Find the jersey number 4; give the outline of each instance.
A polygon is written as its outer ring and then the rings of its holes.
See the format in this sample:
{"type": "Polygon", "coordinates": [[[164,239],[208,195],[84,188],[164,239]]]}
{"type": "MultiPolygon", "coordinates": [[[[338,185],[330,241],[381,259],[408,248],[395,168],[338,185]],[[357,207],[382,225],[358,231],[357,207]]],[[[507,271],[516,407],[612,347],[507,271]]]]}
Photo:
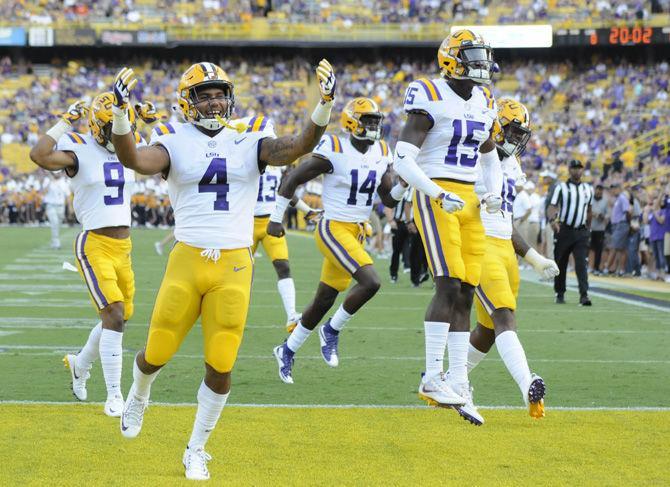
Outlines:
{"type": "Polygon", "coordinates": [[[466,167],[474,167],[478,159],[478,150],[480,142],[474,138],[474,134],[475,130],[481,131],[485,131],[485,123],[472,120],[465,120],[465,137],[463,140],[463,121],[455,118],[452,123],[453,133],[445,160],[445,164],[452,165],[458,165],[466,167]],[[470,157],[462,152],[458,158],[458,148],[461,144],[474,150],[474,156],[470,157]]]}
{"type": "Polygon", "coordinates": [[[104,204],[108,206],[118,205],[122,205],[124,201],[123,194],[123,190],[125,185],[124,168],[120,162],[105,162],[103,167],[105,186],[116,190],[116,196],[108,195],[104,195],[104,204]]]}
{"type": "Polygon", "coordinates": [[[357,169],[353,169],[350,174],[352,179],[351,182],[350,194],[346,204],[353,205],[357,205],[357,192],[369,195],[365,204],[367,206],[371,206],[376,183],[376,171],[369,171],[366,178],[359,187],[358,183],[359,179],[359,172],[357,169]]]}
{"type": "Polygon", "coordinates": [[[227,164],[225,158],[213,158],[199,183],[198,188],[198,193],[216,193],[216,199],[214,200],[213,209],[216,211],[229,211],[229,203],[227,199],[227,195],[229,191],[229,185],[227,182],[227,164]]]}

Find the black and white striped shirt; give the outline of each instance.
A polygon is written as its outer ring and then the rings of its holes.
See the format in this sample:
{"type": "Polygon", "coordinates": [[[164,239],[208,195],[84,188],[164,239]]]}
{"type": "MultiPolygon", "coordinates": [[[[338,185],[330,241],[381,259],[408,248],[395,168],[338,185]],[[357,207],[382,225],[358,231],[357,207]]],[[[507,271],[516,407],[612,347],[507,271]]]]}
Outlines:
{"type": "Polygon", "coordinates": [[[410,188],[405,193],[403,197],[397,204],[394,209],[394,213],[393,218],[397,221],[407,222],[407,216],[405,210],[406,206],[412,202],[413,190],[414,189],[410,188]]]}
{"type": "Polygon", "coordinates": [[[557,183],[551,196],[550,205],[560,206],[558,217],[560,222],[570,227],[577,228],[585,226],[587,221],[588,207],[592,204],[594,191],[592,187],[589,183],[581,182],[577,184],[569,180],[566,182],[557,183]]]}

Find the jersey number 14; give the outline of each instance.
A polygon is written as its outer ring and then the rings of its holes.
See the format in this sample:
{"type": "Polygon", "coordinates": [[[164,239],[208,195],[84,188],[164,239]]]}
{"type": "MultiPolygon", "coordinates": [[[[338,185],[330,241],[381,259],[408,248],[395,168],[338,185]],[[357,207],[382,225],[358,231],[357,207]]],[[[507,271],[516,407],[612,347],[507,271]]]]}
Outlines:
{"type": "Polygon", "coordinates": [[[364,206],[371,206],[376,184],[376,170],[369,171],[367,176],[359,188],[359,172],[357,168],[350,171],[351,177],[351,185],[349,197],[347,201],[348,205],[357,205],[357,193],[367,194],[368,196],[364,206]]]}

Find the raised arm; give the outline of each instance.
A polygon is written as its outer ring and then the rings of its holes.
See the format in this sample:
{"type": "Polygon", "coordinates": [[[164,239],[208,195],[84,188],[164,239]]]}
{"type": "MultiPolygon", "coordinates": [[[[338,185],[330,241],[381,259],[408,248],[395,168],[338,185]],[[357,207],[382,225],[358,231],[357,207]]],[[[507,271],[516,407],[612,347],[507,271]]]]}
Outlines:
{"type": "Polygon", "coordinates": [[[130,92],[138,81],[132,69],[124,68],[117,75],[114,83],[113,90],[115,100],[113,107],[112,143],[119,161],[126,167],[144,175],[152,175],[165,172],[169,169],[170,161],[168,151],[160,145],[137,148],[135,139],[128,117],[128,105],[130,92]]]}
{"type": "Polygon", "coordinates": [[[30,151],[30,159],[36,164],[44,169],[51,171],[55,171],[63,169],[76,168],[78,162],[76,156],[73,152],[67,151],[54,150],[59,139],[67,132],[72,130],[72,123],[86,116],[88,109],[84,100],[79,100],[70,106],[59,121],[40,138],[30,151]]]}
{"type": "Polygon", "coordinates": [[[329,121],[335,93],[336,79],[332,67],[328,61],[323,58],[316,70],[321,99],[311,116],[299,134],[263,140],[259,156],[259,160],[269,165],[280,166],[290,164],[302,156],[310,152],[316,145],[324,133],[329,121]]]}

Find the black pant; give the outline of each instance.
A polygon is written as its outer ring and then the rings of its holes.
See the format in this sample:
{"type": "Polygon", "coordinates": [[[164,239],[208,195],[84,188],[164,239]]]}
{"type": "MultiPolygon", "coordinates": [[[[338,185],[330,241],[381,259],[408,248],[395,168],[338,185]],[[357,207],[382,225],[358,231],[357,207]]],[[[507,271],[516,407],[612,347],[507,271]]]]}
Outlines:
{"type": "Polygon", "coordinates": [[[393,251],[389,270],[391,277],[397,277],[399,267],[400,259],[407,244],[409,245],[409,257],[410,277],[412,284],[419,284],[421,275],[426,272],[427,266],[425,255],[421,239],[418,233],[413,234],[408,231],[405,223],[397,221],[397,228],[392,231],[392,245],[393,251]]]}
{"type": "MultiPolygon", "coordinates": [[[[396,229],[392,229],[392,253],[390,267],[390,274],[392,278],[397,278],[400,260],[408,243],[410,235],[404,222],[396,220],[396,229]]],[[[404,258],[402,263],[406,263],[404,258]]]]}
{"type": "Polygon", "coordinates": [[[554,240],[555,244],[554,253],[555,260],[559,269],[559,275],[555,277],[554,284],[554,290],[559,295],[563,295],[566,290],[566,272],[570,254],[574,255],[575,271],[577,275],[580,296],[586,296],[588,292],[588,277],[587,268],[589,241],[589,232],[585,227],[576,229],[562,224],[559,231],[555,236],[554,240]]]}
{"type": "Polygon", "coordinates": [[[591,231],[590,249],[594,252],[594,270],[600,270],[601,259],[604,246],[605,230],[601,231],[591,231]]]}

